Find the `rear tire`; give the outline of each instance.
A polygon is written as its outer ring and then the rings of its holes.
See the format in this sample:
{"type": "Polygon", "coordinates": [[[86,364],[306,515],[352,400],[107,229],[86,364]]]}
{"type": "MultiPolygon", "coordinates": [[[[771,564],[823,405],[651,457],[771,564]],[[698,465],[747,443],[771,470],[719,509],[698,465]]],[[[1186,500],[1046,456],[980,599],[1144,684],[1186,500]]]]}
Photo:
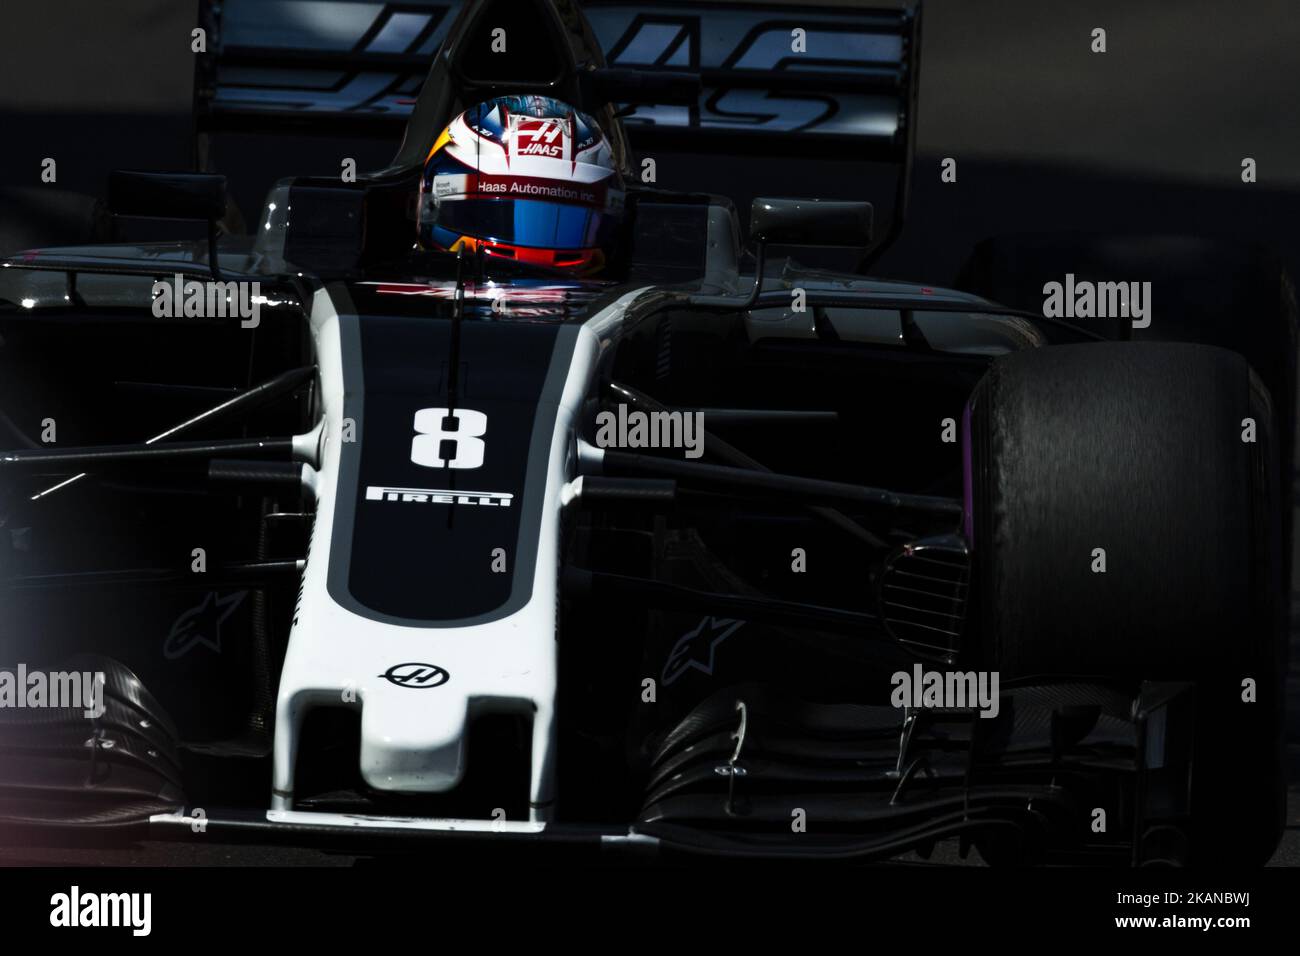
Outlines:
{"type": "Polygon", "coordinates": [[[1192,791],[1192,861],[1261,864],[1276,849],[1286,810],[1281,740],[1286,646],[1281,529],[1276,483],[1276,445],[1268,393],[1239,354],[1212,347],[1180,344],[1104,343],[1029,350],[999,358],[972,397],[973,487],[985,657],[1005,680],[1036,675],[1073,675],[1129,680],[1194,680],[1198,689],[1192,791]],[[1256,703],[1242,702],[1245,678],[1256,681],[1256,703]],[[1255,419],[1255,442],[1242,441],[1245,418],[1255,419]]]}

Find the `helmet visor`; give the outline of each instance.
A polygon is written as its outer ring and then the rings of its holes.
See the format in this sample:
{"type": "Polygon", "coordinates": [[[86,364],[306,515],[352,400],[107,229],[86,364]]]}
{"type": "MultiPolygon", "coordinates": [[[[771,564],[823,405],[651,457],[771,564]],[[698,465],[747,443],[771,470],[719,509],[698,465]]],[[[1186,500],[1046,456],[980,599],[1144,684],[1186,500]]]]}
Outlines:
{"type": "Polygon", "coordinates": [[[605,246],[613,239],[616,225],[616,218],[592,207],[535,200],[480,198],[445,199],[435,207],[433,218],[437,225],[463,235],[527,247],[554,249],[586,249],[605,246]]]}

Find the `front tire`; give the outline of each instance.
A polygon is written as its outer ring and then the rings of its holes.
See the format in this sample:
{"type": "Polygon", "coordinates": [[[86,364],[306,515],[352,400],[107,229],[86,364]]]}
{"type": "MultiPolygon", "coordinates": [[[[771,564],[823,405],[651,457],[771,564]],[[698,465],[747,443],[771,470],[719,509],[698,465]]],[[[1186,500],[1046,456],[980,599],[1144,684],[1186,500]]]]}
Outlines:
{"type": "Polygon", "coordinates": [[[981,583],[983,654],[1004,680],[1037,675],[1072,675],[1124,680],[1190,680],[1196,683],[1197,715],[1192,790],[1192,862],[1264,863],[1277,845],[1285,815],[1285,790],[1281,744],[1286,643],[1275,441],[1269,395],[1241,356],[1223,349],[1186,344],[1104,343],[1028,350],[998,359],[972,397],[973,490],[976,516],[974,543],[981,583]],[[1243,680],[1255,680],[1256,702],[1243,702],[1243,680]]]}

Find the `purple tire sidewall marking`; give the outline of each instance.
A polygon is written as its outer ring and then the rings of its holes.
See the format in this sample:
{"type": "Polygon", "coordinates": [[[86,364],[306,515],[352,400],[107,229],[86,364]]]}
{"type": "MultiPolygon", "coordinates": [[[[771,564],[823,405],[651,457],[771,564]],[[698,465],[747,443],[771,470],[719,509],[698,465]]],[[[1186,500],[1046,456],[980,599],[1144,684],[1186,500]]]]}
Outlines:
{"type": "Polygon", "coordinates": [[[964,408],[962,420],[962,441],[963,445],[962,456],[963,482],[963,533],[969,546],[973,546],[974,541],[973,532],[974,519],[973,510],[973,453],[971,435],[971,423],[972,409],[969,401],[964,408]]]}

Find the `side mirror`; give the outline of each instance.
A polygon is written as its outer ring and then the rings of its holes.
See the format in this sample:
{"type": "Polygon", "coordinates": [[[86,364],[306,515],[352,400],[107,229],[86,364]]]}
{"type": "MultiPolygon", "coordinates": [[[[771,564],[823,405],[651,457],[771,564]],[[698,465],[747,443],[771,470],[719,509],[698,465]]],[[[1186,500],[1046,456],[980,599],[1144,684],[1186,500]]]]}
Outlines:
{"type": "Polygon", "coordinates": [[[208,223],[208,252],[209,268],[214,278],[221,278],[217,252],[217,223],[226,213],[226,179],[223,175],[180,172],[157,172],[126,170],[115,170],[110,173],[108,187],[108,206],[112,215],[161,218],[202,220],[208,223]]]}
{"type": "Polygon", "coordinates": [[[767,245],[784,245],[866,247],[871,243],[873,228],[873,206],[867,202],[816,199],[756,198],[751,205],[749,237],[754,242],[755,273],[752,289],[746,297],[701,295],[691,297],[692,306],[730,312],[750,310],[758,306],[763,291],[767,245]]]}
{"type": "Polygon", "coordinates": [[[116,215],[183,219],[216,220],[223,218],[226,208],[226,179],[223,175],[176,172],[155,172],[114,169],[110,174],[108,187],[110,211],[116,215]]]}
{"type": "Polygon", "coordinates": [[[750,237],[759,244],[865,247],[871,243],[873,231],[873,205],[867,202],[814,199],[757,198],[752,202],[750,218],[750,237]]]}

